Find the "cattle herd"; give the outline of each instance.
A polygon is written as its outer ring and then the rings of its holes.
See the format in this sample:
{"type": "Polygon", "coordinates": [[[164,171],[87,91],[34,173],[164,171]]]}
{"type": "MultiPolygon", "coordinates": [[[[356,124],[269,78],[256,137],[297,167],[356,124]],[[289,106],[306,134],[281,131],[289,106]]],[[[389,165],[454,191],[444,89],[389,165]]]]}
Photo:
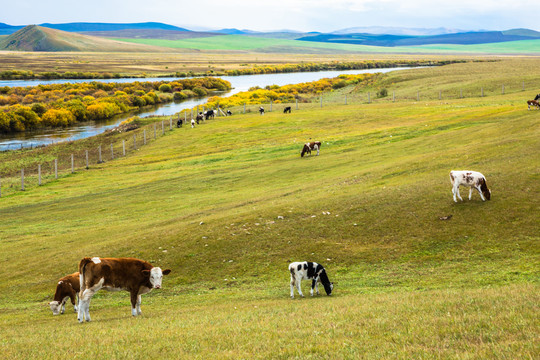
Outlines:
{"type": "MultiPolygon", "coordinates": [[[[163,270],[143,260],[132,258],[113,258],[85,257],[80,261],[78,271],[59,279],[53,299],[49,304],[54,315],[63,314],[65,310],[65,304],[69,299],[74,307],[79,322],[90,321],[89,305],[91,299],[96,292],[102,289],[110,291],[128,291],[130,295],[132,316],[141,315],[141,295],[148,293],[154,289],[161,289],[163,276],[171,273],[170,269],[163,270]]],[[[294,298],[294,287],[302,298],[301,280],[312,280],[310,295],[313,296],[314,290],[319,294],[318,283],[322,284],[327,295],[331,295],[334,286],[330,281],[324,267],[316,262],[294,262],[289,265],[290,279],[290,297],[294,298]]],[[[491,192],[487,186],[485,177],[480,172],[464,170],[458,171],[452,170],[449,175],[452,186],[453,201],[457,203],[457,197],[462,201],[458,187],[463,186],[469,187],[469,200],[471,200],[473,189],[477,190],[483,201],[491,199],[491,192]]],[[[319,154],[321,144],[320,140],[304,144],[301,155],[310,154],[314,150],[319,154]]],[[[197,122],[204,117],[208,118],[213,117],[213,109],[212,112],[198,113],[197,122]]],[[[536,100],[540,99],[540,93],[534,100],[528,101],[529,105],[540,106],[536,100]]],[[[262,116],[265,110],[261,107],[259,110],[262,116]]],[[[291,113],[290,106],[283,111],[291,113]]],[[[192,118],[191,123],[193,128],[196,121],[192,118]]],[[[228,110],[228,115],[232,114],[228,110]]],[[[182,126],[180,121],[178,126],[182,126]]]]}

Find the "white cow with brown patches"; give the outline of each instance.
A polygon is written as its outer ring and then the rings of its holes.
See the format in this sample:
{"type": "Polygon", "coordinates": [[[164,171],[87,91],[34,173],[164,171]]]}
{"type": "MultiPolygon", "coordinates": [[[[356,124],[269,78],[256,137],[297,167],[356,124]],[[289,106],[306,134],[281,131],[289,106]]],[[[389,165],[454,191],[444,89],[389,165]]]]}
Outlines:
{"type": "Polygon", "coordinates": [[[456,196],[462,201],[459,191],[459,186],[461,185],[469,187],[469,200],[471,200],[473,188],[478,191],[483,201],[490,200],[491,192],[488,188],[486,182],[484,175],[478,172],[474,171],[456,171],[452,170],[450,173],[450,179],[453,186],[452,190],[453,196],[453,200],[457,202],[456,196]]]}

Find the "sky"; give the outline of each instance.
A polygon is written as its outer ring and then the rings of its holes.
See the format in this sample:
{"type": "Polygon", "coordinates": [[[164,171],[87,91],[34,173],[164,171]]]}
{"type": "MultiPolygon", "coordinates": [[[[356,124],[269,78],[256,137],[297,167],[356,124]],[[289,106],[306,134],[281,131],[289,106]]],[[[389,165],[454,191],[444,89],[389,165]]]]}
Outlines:
{"type": "Polygon", "coordinates": [[[416,28],[437,28],[441,27],[464,30],[505,30],[515,28],[527,28],[540,31],[538,4],[531,0],[333,0],[132,0],[125,1],[109,0],[81,1],[77,0],[0,0],[0,22],[12,25],[24,25],[46,23],[89,22],[101,22],[124,23],[156,21],[187,28],[191,30],[233,28],[260,31],[288,30],[329,32],[352,27],[378,26],[416,28]]]}

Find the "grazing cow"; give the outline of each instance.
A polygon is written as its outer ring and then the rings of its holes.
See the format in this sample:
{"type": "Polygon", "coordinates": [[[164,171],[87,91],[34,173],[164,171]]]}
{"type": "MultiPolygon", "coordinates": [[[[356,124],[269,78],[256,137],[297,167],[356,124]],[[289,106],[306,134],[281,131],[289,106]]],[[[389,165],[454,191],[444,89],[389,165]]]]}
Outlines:
{"type": "Polygon", "coordinates": [[[195,126],[195,120],[193,119],[191,119],[191,128],[194,128],[195,126]]]}
{"type": "Polygon", "coordinates": [[[201,112],[199,112],[196,116],[197,125],[200,122],[198,121],[204,120],[204,114],[201,112]]]}
{"type": "Polygon", "coordinates": [[[231,116],[232,114],[233,113],[229,110],[226,111],[227,116],[231,116]]]}
{"type": "Polygon", "coordinates": [[[301,157],[303,157],[306,153],[311,155],[311,151],[314,150],[318,151],[317,152],[317,155],[319,155],[319,151],[321,146],[321,142],[319,141],[314,141],[316,142],[312,142],[304,144],[301,154],[301,157]]]}
{"type": "Polygon", "coordinates": [[[456,171],[452,170],[450,173],[450,179],[453,186],[452,190],[453,196],[453,200],[457,202],[456,196],[462,201],[459,191],[459,186],[461,185],[469,187],[469,200],[471,200],[473,189],[474,188],[478,191],[483,201],[490,200],[491,192],[488,188],[486,182],[485,177],[481,173],[473,171],[456,171]]]}
{"type": "Polygon", "coordinates": [[[260,115],[264,115],[264,108],[261,106],[259,109],[260,115]]]}
{"type": "Polygon", "coordinates": [[[527,102],[528,106],[528,110],[530,110],[531,106],[536,106],[539,110],[540,108],[540,102],[538,101],[540,98],[540,94],[537,94],[534,100],[528,100],[527,102]]]}
{"type": "Polygon", "coordinates": [[[78,322],[90,321],[89,307],[92,296],[102,288],[109,291],[115,291],[126,290],[131,294],[132,316],[141,315],[141,295],[149,292],[153,289],[160,289],[162,281],[163,275],[167,275],[172,271],[168,269],[163,271],[158,267],[154,267],[149,263],[142,260],[131,258],[112,258],[86,257],[81,260],[79,265],[80,281],[80,287],[78,317],[78,322]]]}
{"type": "Polygon", "coordinates": [[[289,106],[285,107],[283,113],[291,113],[291,108],[292,107],[289,106]]]}
{"type": "Polygon", "coordinates": [[[208,120],[210,118],[214,119],[215,113],[215,111],[213,110],[209,110],[204,113],[204,115],[206,120],[208,120]]]}
{"type": "Polygon", "coordinates": [[[65,310],[65,305],[68,299],[70,299],[75,311],[77,311],[77,305],[76,300],[78,300],[78,296],[80,289],[79,271],[61,278],[57,284],[56,290],[53,301],[48,303],[54,315],[64,314],[65,310]]]}
{"type": "Polygon", "coordinates": [[[294,262],[289,265],[289,271],[291,275],[290,288],[291,293],[291,298],[294,298],[294,288],[296,284],[299,295],[304,298],[304,296],[301,290],[301,280],[312,280],[312,284],[310,292],[310,295],[313,296],[313,290],[315,289],[317,294],[319,294],[318,287],[318,282],[322,283],[327,295],[331,295],[333,288],[333,283],[329,279],[326,271],[323,266],[314,262],[294,262]]]}
{"type": "Polygon", "coordinates": [[[177,122],[177,127],[180,128],[181,128],[183,124],[183,120],[182,119],[178,119],[177,122]]]}

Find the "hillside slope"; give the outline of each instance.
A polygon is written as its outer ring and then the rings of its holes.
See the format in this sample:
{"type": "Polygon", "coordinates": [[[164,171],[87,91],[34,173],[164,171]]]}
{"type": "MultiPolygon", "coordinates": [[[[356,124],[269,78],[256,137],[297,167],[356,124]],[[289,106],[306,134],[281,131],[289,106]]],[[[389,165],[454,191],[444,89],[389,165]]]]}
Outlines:
{"type": "Polygon", "coordinates": [[[0,50],[25,51],[44,51],[48,52],[71,51],[110,52],[161,52],[166,50],[155,46],[125,43],[120,41],[66,32],[33,25],[30,25],[0,40],[0,50]]]}

